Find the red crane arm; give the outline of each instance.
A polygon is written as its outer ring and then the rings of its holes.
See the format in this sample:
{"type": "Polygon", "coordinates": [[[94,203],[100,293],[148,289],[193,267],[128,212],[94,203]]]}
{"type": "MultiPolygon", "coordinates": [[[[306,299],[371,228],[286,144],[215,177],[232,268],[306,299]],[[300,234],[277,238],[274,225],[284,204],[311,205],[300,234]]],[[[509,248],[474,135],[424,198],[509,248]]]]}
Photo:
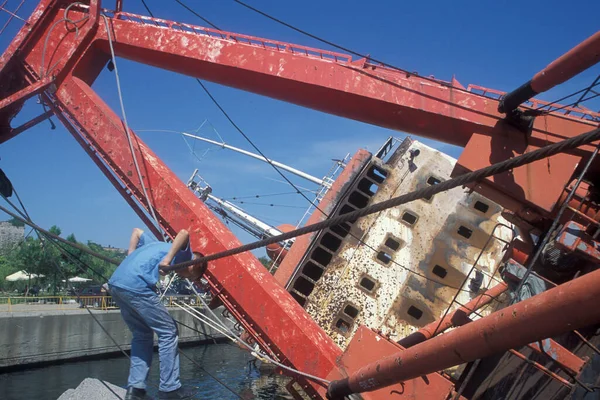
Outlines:
{"type": "MultiPolygon", "coordinates": [[[[497,103],[493,100],[456,90],[449,83],[427,80],[382,67],[371,66],[362,59],[352,63],[351,56],[274,41],[151,18],[143,18],[120,12],[119,18],[112,20],[115,36],[115,51],[121,57],[271,97],[329,113],[397,130],[416,133],[464,147],[473,131],[487,131],[502,116],[496,111],[497,103]]],[[[106,37],[101,28],[97,36],[105,41],[106,37]]]]}
{"type": "MultiPolygon", "coordinates": [[[[364,59],[354,61],[348,55],[291,44],[122,12],[116,13],[104,10],[109,16],[115,50],[118,56],[165,69],[264,95],[336,115],[422,136],[464,147],[474,133],[490,136],[498,134],[497,125],[505,116],[497,111],[498,100],[466,91],[457,83],[426,78],[371,63],[364,59]]],[[[534,124],[534,130],[547,143],[565,138],[594,127],[592,122],[558,115],[549,115],[543,122],[534,124]],[[565,130],[565,125],[575,128],[565,130]]],[[[79,68],[81,74],[87,76],[90,84],[99,72],[99,58],[106,58],[108,46],[104,23],[98,19],[96,33],[87,55],[90,62],[79,68]]],[[[31,51],[28,61],[35,65],[42,61],[31,57],[41,57],[41,49],[31,51]]],[[[86,16],[75,9],[69,14],[73,20],[86,16]]],[[[58,13],[53,20],[47,20],[44,25],[50,26],[64,16],[58,13]]],[[[64,50],[74,35],[66,36],[60,47],[64,50]]],[[[503,131],[522,136],[506,127],[501,127],[503,131]]],[[[53,38],[59,32],[47,32],[53,38]]],[[[35,84],[44,88],[43,81],[35,84]]]]}
{"type": "MultiPolygon", "coordinates": [[[[212,262],[206,276],[214,290],[233,315],[252,333],[261,345],[300,370],[322,376],[334,368],[335,358],[340,354],[340,350],[287,292],[274,279],[251,253],[212,262]]],[[[137,158],[140,162],[144,177],[144,182],[150,193],[151,200],[163,228],[172,236],[180,229],[185,228],[190,231],[193,248],[206,254],[222,251],[241,244],[229,230],[168,168],[139,138],[132,133],[137,158]]],[[[56,94],[56,105],[63,110],[62,114],[79,123],[83,128],[78,134],[95,148],[112,170],[121,172],[119,177],[140,204],[145,204],[137,178],[121,120],[97,95],[86,83],[75,77],[65,80],[56,94]]]]}
{"type": "MultiPolygon", "coordinates": [[[[138,178],[122,121],[102,100],[90,86],[110,58],[107,48],[108,41],[101,39],[106,33],[101,15],[90,13],[88,19],[79,24],[79,36],[59,20],[65,16],[62,9],[52,9],[56,2],[48,0],[41,3],[26,27],[26,33],[18,37],[14,52],[2,58],[0,66],[0,76],[8,76],[14,84],[12,92],[18,95],[4,98],[0,104],[0,115],[9,119],[20,107],[19,102],[39,92],[52,110],[147,225],[152,228],[148,205],[138,178]],[[85,32],[91,32],[101,40],[91,40],[85,32]],[[34,24],[41,20],[42,25],[34,24]]],[[[211,285],[212,291],[264,350],[286,364],[309,374],[325,377],[335,368],[336,359],[342,351],[321,329],[251,253],[241,255],[211,262],[205,276],[211,285]]],[[[206,255],[240,245],[239,241],[228,229],[135,134],[131,132],[134,150],[153,208],[163,229],[171,238],[181,229],[190,230],[193,249],[206,255]]],[[[306,391],[316,396],[318,384],[296,376],[306,391]]],[[[73,10],[68,14],[71,20],[81,20],[86,14],[73,10]]],[[[3,130],[1,134],[14,135],[14,131],[3,130]]],[[[92,1],[89,8],[98,7],[97,1],[92,1]]]]}
{"type": "MultiPolygon", "coordinates": [[[[113,21],[116,53],[121,57],[271,97],[328,113],[426,137],[464,147],[473,133],[491,134],[504,115],[498,112],[498,101],[466,91],[450,82],[431,79],[374,64],[364,59],[353,61],[349,55],[169,21],[124,13],[120,13],[113,21]]],[[[553,121],[543,127],[560,138],[565,138],[564,132],[552,131],[553,121]]],[[[99,30],[98,39],[106,40],[105,35],[99,30]]]]}

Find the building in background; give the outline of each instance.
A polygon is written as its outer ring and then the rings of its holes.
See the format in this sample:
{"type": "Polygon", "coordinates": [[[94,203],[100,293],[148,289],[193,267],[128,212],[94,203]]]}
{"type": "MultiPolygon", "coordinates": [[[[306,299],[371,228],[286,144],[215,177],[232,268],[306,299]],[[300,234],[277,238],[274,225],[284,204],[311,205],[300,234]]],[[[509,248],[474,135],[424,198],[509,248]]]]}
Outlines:
{"type": "Polygon", "coordinates": [[[0,249],[3,249],[15,246],[16,245],[24,240],[24,235],[25,229],[24,225],[18,222],[10,221],[2,221],[0,224],[0,249]]]}
{"type": "Polygon", "coordinates": [[[112,252],[117,253],[127,254],[128,249],[119,248],[108,245],[109,246],[102,246],[102,247],[104,250],[112,252]]]}

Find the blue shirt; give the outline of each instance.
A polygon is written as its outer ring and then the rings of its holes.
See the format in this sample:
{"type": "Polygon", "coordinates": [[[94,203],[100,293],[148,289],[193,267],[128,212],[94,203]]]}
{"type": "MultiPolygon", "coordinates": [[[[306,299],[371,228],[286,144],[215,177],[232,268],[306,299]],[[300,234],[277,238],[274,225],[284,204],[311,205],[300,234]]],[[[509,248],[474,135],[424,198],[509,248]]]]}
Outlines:
{"type": "MultiPolygon", "coordinates": [[[[130,254],[117,268],[110,278],[108,283],[113,286],[139,293],[147,293],[149,289],[152,293],[159,278],[159,264],[169,251],[171,247],[171,243],[161,242],[157,241],[153,236],[143,233],[140,238],[135,251],[130,254]]],[[[187,248],[180,250],[174,257],[172,264],[192,260],[192,252],[188,242],[187,248]]]]}

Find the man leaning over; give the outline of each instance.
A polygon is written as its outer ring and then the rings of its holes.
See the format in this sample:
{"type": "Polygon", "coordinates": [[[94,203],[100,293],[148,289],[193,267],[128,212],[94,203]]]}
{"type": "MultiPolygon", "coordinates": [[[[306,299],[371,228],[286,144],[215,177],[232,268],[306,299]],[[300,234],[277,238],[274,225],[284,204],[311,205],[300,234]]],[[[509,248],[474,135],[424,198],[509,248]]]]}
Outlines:
{"type": "MultiPolygon", "coordinates": [[[[139,400],[146,399],[146,382],[153,357],[153,338],[155,332],[158,338],[158,348],[160,367],[159,399],[188,399],[196,395],[197,389],[182,385],[179,378],[178,332],[175,322],[161,301],[155,290],[163,267],[190,260],[202,254],[192,252],[187,231],[181,230],[171,244],[157,241],[154,237],[137,228],[135,228],[131,237],[128,255],[115,271],[109,281],[110,292],[121,311],[122,316],[132,334],[130,369],[125,400],[139,400]]],[[[206,269],[206,264],[191,267],[177,272],[181,277],[194,279],[200,278],[206,269]]]]}

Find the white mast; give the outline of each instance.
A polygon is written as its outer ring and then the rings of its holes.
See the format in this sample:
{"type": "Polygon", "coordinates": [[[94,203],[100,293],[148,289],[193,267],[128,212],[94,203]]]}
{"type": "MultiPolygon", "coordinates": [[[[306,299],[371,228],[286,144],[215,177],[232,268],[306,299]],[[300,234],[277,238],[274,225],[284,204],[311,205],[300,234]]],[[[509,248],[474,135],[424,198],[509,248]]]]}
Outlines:
{"type": "Polygon", "coordinates": [[[272,227],[247,213],[233,204],[227,201],[221,199],[211,194],[207,194],[207,198],[213,201],[218,204],[224,209],[234,215],[250,224],[259,229],[269,236],[275,236],[283,233],[277,229],[272,227]]]}
{"type": "Polygon", "coordinates": [[[332,185],[327,181],[313,176],[282,163],[269,159],[257,154],[232,146],[223,143],[182,131],[182,135],[215,145],[225,149],[229,149],[248,156],[257,159],[266,163],[270,163],[275,166],[302,178],[310,181],[328,189],[332,185]]]}
{"type": "MultiPolygon", "coordinates": [[[[219,198],[211,194],[212,189],[198,173],[198,169],[195,169],[192,175],[186,185],[208,206],[224,218],[229,220],[256,237],[260,239],[279,235],[283,233],[279,230],[249,214],[239,207],[229,202],[219,198]],[[208,200],[217,204],[208,203],[208,200]]],[[[282,242],[282,247],[289,248],[294,240],[292,239],[282,242]]]]}

